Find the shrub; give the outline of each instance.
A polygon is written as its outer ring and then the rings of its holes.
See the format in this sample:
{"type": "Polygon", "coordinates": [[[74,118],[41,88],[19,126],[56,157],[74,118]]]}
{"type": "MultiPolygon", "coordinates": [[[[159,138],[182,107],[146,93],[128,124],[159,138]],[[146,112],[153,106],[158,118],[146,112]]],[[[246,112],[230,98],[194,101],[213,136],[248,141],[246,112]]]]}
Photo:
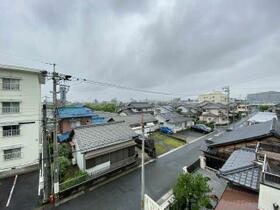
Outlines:
{"type": "Polygon", "coordinates": [[[72,157],[72,153],[70,145],[66,143],[62,143],[64,144],[59,144],[58,148],[59,156],[64,156],[62,157],[70,158],[72,157]]]}
{"type": "Polygon", "coordinates": [[[175,198],[174,202],[171,205],[171,210],[178,210],[185,209],[198,210],[204,207],[208,208],[211,206],[210,203],[210,197],[209,193],[210,191],[207,178],[199,174],[200,175],[192,176],[194,175],[188,173],[184,173],[179,176],[176,183],[173,188],[173,191],[175,198]]]}
{"type": "Polygon", "coordinates": [[[67,170],[70,165],[71,167],[71,163],[69,159],[63,156],[60,156],[59,159],[59,173],[61,178],[63,178],[65,176],[66,172],[66,170],[67,170]]]}

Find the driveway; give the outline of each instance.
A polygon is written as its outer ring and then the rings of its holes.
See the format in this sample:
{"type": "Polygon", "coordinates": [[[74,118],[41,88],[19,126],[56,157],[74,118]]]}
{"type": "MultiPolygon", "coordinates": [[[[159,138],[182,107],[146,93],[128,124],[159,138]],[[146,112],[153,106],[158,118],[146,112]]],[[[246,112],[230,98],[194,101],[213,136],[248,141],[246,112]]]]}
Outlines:
{"type": "Polygon", "coordinates": [[[33,172],[21,175],[11,177],[3,179],[0,179],[0,209],[28,210],[36,208],[38,204],[38,188],[39,172],[35,171],[37,172],[33,172]],[[8,205],[7,207],[5,206],[8,205]]]}

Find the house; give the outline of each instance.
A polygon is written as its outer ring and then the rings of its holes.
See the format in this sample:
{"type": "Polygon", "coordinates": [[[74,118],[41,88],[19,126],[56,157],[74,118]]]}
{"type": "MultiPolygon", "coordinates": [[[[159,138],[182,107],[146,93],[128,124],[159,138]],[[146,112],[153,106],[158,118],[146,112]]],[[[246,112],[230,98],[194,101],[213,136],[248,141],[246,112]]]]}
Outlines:
{"type": "Polygon", "coordinates": [[[203,102],[207,101],[205,102],[219,103],[226,104],[228,103],[228,99],[227,95],[226,95],[223,93],[219,91],[213,91],[212,93],[204,94],[198,96],[198,100],[199,102],[203,102]]]}
{"type": "Polygon", "coordinates": [[[227,111],[227,106],[224,105],[220,103],[208,103],[202,106],[201,105],[202,110],[202,114],[199,116],[199,120],[202,121],[204,121],[208,123],[213,123],[217,125],[223,125],[228,124],[227,111]]]}
{"type": "Polygon", "coordinates": [[[145,113],[150,114],[154,114],[154,106],[152,104],[145,102],[131,102],[125,106],[124,107],[120,109],[118,113],[123,116],[125,116],[133,114],[145,113]]]}
{"type": "Polygon", "coordinates": [[[68,132],[77,127],[84,125],[96,124],[100,124],[105,123],[105,118],[101,117],[96,114],[90,109],[82,105],[75,105],[73,106],[67,106],[58,108],[59,128],[59,132],[62,133],[68,132]]]}
{"type": "Polygon", "coordinates": [[[166,113],[170,112],[174,112],[175,110],[175,108],[170,105],[165,105],[161,106],[157,106],[155,109],[155,114],[166,113]]]}
{"type": "MultiPolygon", "coordinates": [[[[135,115],[121,116],[117,116],[112,118],[116,121],[123,121],[131,127],[133,131],[134,131],[138,134],[142,134],[142,129],[141,122],[142,118],[141,114],[133,114],[135,115]]],[[[144,133],[146,135],[159,129],[158,121],[157,120],[153,115],[149,114],[143,114],[144,133]]]]}
{"type": "Polygon", "coordinates": [[[247,120],[247,121],[249,125],[254,124],[260,123],[268,121],[270,121],[275,118],[276,120],[278,119],[276,114],[275,113],[267,112],[259,112],[257,113],[253,116],[247,120]]]}
{"type": "Polygon", "coordinates": [[[206,140],[204,144],[202,145],[201,149],[204,153],[203,155],[205,159],[207,166],[216,169],[220,169],[225,162],[234,151],[238,149],[245,148],[256,148],[257,144],[259,143],[274,144],[272,143],[279,144],[280,142],[280,127],[278,122],[275,118],[273,120],[262,123],[252,125],[245,127],[240,127],[230,132],[226,132],[218,137],[214,142],[212,141],[206,140]]]}
{"type": "Polygon", "coordinates": [[[279,208],[280,202],[280,168],[279,164],[280,158],[280,144],[274,144],[258,143],[256,148],[242,148],[234,151],[230,156],[222,167],[218,172],[218,176],[223,178],[229,182],[228,190],[225,191],[216,209],[224,209],[221,207],[233,208],[234,205],[238,209],[250,209],[273,210],[279,208]],[[239,200],[243,200],[242,204],[236,204],[232,202],[235,198],[239,200]],[[227,196],[232,198],[231,202],[228,202],[227,196]],[[250,205],[245,204],[250,202],[250,205]],[[234,197],[233,194],[237,194],[234,197]]]}
{"type": "Polygon", "coordinates": [[[136,161],[135,152],[135,146],[136,144],[134,140],[138,135],[124,122],[114,122],[110,123],[95,125],[88,125],[79,127],[74,129],[73,141],[75,145],[75,158],[78,166],[80,170],[85,171],[90,175],[97,177],[134,163],[136,161]]]}
{"type": "Polygon", "coordinates": [[[38,164],[39,154],[39,146],[41,138],[41,85],[45,83],[44,78],[40,70],[36,69],[14,66],[4,65],[0,65],[0,113],[1,111],[0,124],[0,171],[1,171],[24,167],[38,164]]]}
{"type": "Polygon", "coordinates": [[[241,103],[237,104],[236,110],[237,112],[242,114],[245,113],[245,114],[248,113],[249,109],[249,105],[248,104],[244,104],[241,103]]]}
{"type": "Polygon", "coordinates": [[[198,106],[197,105],[199,104],[190,103],[192,104],[184,104],[177,107],[177,110],[182,114],[187,117],[197,119],[199,116],[200,110],[198,106]]]}
{"type": "Polygon", "coordinates": [[[160,124],[160,126],[167,127],[169,128],[175,133],[182,130],[187,129],[187,128],[192,126],[193,124],[193,123],[192,119],[189,119],[178,114],[176,113],[171,112],[167,113],[164,113],[156,115],[155,117],[158,121],[160,124]]]}

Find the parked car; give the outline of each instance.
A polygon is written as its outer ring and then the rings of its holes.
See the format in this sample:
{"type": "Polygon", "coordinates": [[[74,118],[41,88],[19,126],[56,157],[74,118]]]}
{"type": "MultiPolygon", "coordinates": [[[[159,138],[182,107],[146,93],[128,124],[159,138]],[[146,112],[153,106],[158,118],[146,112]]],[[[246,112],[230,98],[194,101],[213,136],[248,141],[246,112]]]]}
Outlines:
{"type": "Polygon", "coordinates": [[[173,132],[170,128],[166,127],[160,127],[160,132],[162,133],[169,134],[173,134],[173,132]]]}
{"type": "Polygon", "coordinates": [[[203,124],[196,124],[192,126],[191,129],[204,133],[209,133],[213,130],[211,128],[203,124]]]}

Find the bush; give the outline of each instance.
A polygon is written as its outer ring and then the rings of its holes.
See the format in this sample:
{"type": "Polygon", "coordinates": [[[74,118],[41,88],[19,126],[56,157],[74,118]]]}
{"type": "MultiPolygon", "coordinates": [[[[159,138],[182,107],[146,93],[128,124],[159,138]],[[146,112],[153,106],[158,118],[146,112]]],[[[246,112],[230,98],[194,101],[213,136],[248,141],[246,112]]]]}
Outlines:
{"type": "Polygon", "coordinates": [[[58,148],[59,156],[64,156],[62,157],[70,158],[72,157],[72,153],[70,145],[66,143],[62,143],[64,144],[59,144],[58,148]]]}
{"type": "Polygon", "coordinates": [[[173,188],[174,197],[175,197],[174,201],[171,205],[170,210],[180,210],[185,209],[198,210],[204,207],[208,208],[211,207],[210,202],[210,195],[208,194],[212,191],[210,191],[207,178],[199,174],[195,176],[192,176],[194,175],[188,173],[184,173],[179,176],[176,183],[173,188]]]}
{"type": "Polygon", "coordinates": [[[66,171],[69,167],[70,165],[71,167],[71,163],[69,159],[63,156],[60,156],[59,159],[59,173],[62,180],[65,175],[66,173],[66,171]]]}
{"type": "Polygon", "coordinates": [[[79,171],[81,170],[77,171],[73,174],[74,175],[70,177],[65,180],[62,184],[62,190],[65,189],[69,188],[75,185],[79,184],[87,179],[87,173],[83,171],[79,171]]]}

